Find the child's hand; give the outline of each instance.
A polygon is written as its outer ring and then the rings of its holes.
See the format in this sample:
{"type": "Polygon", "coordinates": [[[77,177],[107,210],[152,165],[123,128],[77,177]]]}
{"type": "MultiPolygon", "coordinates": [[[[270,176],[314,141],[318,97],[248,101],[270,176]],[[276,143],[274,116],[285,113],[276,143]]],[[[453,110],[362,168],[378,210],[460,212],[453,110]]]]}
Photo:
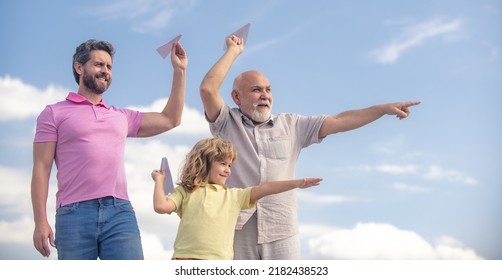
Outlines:
{"type": "Polygon", "coordinates": [[[300,185],[297,187],[302,188],[306,188],[314,186],[318,186],[322,180],[322,178],[305,178],[302,180],[300,180],[300,185]]]}
{"type": "Polygon", "coordinates": [[[163,171],[161,170],[153,170],[151,174],[152,179],[153,179],[156,183],[158,179],[161,182],[163,182],[165,177],[165,175],[163,171]]]}

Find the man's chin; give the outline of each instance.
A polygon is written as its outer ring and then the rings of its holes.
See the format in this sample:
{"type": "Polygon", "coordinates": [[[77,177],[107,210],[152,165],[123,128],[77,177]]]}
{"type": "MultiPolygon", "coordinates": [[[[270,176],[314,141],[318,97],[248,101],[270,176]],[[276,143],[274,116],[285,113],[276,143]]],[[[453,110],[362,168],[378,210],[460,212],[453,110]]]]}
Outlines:
{"type": "Polygon", "coordinates": [[[263,114],[255,114],[257,113],[253,114],[253,116],[252,120],[255,122],[262,123],[268,121],[270,118],[271,114],[269,113],[265,115],[263,114]]]}

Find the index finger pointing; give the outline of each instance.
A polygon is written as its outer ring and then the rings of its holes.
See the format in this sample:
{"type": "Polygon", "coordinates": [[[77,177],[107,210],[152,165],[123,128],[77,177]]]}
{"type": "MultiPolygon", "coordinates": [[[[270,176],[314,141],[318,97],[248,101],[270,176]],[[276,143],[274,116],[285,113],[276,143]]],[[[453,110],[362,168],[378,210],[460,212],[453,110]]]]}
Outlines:
{"type": "Polygon", "coordinates": [[[407,108],[408,107],[418,105],[422,102],[420,101],[410,101],[406,103],[407,108]]]}

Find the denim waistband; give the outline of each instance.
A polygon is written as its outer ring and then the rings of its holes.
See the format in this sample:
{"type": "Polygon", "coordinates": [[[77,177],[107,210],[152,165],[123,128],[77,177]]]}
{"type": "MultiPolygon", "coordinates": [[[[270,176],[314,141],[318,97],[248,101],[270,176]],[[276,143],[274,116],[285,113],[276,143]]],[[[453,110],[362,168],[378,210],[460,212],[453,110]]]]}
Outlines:
{"type": "Polygon", "coordinates": [[[106,206],[115,205],[115,204],[118,199],[112,196],[107,196],[105,197],[94,199],[78,202],[77,203],[81,205],[101,205],[106,206]]]}

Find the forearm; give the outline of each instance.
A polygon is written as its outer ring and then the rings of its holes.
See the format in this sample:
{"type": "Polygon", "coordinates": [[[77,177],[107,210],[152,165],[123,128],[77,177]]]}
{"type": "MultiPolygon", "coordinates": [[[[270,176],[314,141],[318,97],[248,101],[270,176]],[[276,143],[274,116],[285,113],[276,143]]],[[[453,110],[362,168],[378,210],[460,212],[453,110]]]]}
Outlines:
{"type": "Polygon", "coordinates": [[[225,53],[213,66],[207,73],[204,77],[201,83],[200,90],[203,99],[207,95],[211,95],[218,94],[220,88],[232,65],[239,55],[239,51],[232,49],[234,48],[229,48],[225,53]]]}
{"type": "Polygon", "coordinates": [[[299,187],[303,180],[297,179],[299,180],[291,180],[277,181],[267,182],[252,188],[250,201],[253,203],[262,198],[268,195],[276,194],[294,189],[299,187]]]}
{"type": "Polygon", "coordinates": [[[49,181],[50,177],[57,144],[56,142],[41,142],[39,143],[34,143],[33,148],[33,165],[31,187],[31,195],[35,224],[37,225],[41,223],[47,223],[47,211],[46,211],[49,188],[49,181]]]}
{"type": "Polygon", "coordinates": [[[179,68],[174,70],[171,91],[168,101],[162,112],[171,122],[171,127],[176,127],[181,123],[182,115],[185,101],[186,91],[186,69],[179,68]]]}
{"type": "Polygon", "coordinates": [[[153,202],[154,206],[154,210],[156,213],[163,214],[170,214],[176,210],[176,205],[173,200],[167,197],[164,191],[163,184],[162,180],[155,180],[154,196],[154,200],[153,202]]]}
{"type": "Polygon", "coordinates": [[[376,120],[383,116],[385,113],[383,106],[379,105],[374,106],[363,109],[352,110],[346,111],[337,115],[328,116],[324,121],[320,129],[319,133],[319,137],[322,138],[327,136],[331,134],[348,131],[359,128],[376,120]]]}
{"type": "Polygon", "coordinates": [[[358,128],[370,123],[376,120],[386,114],[381,105],[376,105],[367,108],[347,111],[342,113],[337,116],[341,122],[342,126],[346,131],[358,128]]]}
{"type": "Polygon", "coordinates": [[[41,174],[40,175],[41,171],[34,170],[31,185],[31,196],[34,219],[35,225],[48,224],[47,215],[47,208],[46,210],[47,205],[48,191],[48,176],[41,174]]]}
{"type": "Polygon", "coordinates": [[[166,212],[162,210],[165,208],[166,199],[166,195],[163,188],[162,183],[156,181],[155,184],[153,198],[153,204],[155,212],[160,213],[164,213],[166,212]]]}

